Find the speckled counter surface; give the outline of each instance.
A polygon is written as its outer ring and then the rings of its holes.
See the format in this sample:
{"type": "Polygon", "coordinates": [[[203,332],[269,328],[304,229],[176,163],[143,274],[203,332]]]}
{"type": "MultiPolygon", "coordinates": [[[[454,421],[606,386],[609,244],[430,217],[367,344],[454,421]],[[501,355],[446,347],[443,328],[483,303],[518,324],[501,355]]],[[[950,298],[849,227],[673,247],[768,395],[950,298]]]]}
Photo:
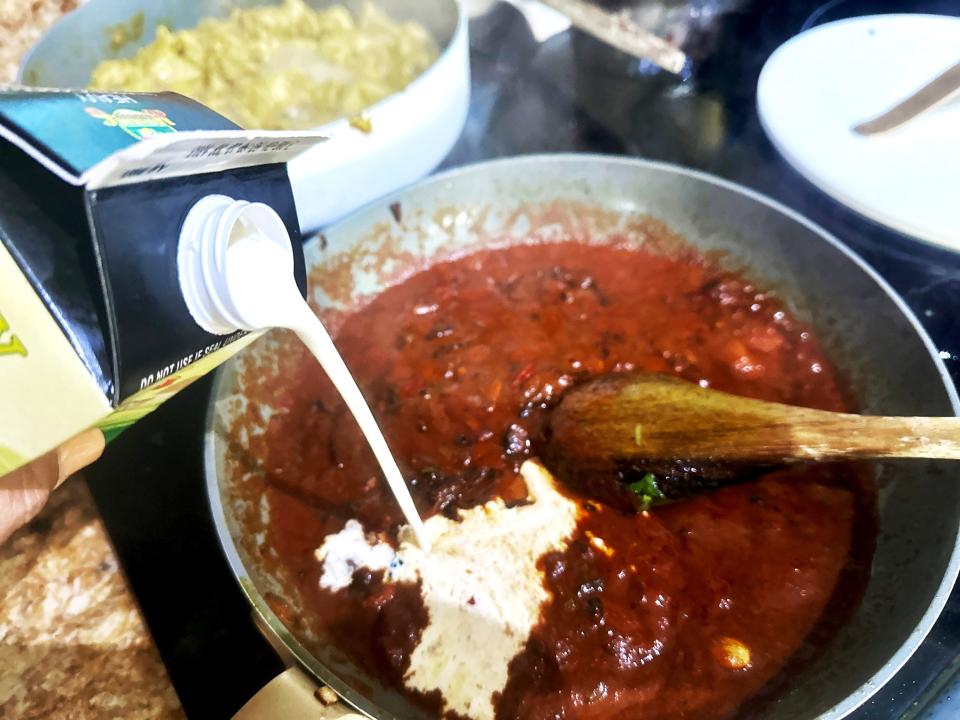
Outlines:
{"type": "Polygon", "coordinates": [[[184,717],[168,678],[126,585],[83,479],[74,477],[58,490],[42,513],[0,548],[0,718],[125,718],[129,720],[184,717]]]}
{"type": "Polygon", "coordinates": [[[13,82],[21,58],[49,26],[65,13],[82,4],[83,0],[0,0],[0,78],[0,82],[13,82]]]}
{"type": "MultiPolygon", "coordinates": [[[[127,586],[83,479],[75,476],[58,489],[40,515],[0,547],[0,715],[1,719],[68,718],[75,720],[114,718],[137,720],[184,717],[165,670],[127,586]]],[[[20,57],[51,22],[78,4],[76,0],[0,0],[0,82],[13,81],[20,57]]]]}

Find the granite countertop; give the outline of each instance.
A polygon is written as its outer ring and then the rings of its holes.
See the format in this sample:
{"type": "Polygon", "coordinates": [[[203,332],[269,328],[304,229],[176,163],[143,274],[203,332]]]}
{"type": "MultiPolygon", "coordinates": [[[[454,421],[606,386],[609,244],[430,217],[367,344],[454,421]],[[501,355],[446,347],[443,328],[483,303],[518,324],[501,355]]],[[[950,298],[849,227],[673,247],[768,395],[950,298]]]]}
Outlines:
{"type": "MultiPolygon", "coordinates": [[[[185,717],[162,663],[127,585],[83,477],[73,477],[57,490],[41,514],[0,547],[0,719],[69,718],[74,720],[121,717],[130,720],[185,717]]],[[[0,0],[0,82],[13,81],[20,57],[52,22],[77,5],[77,0],[0,0]]]]}
{"type": "Polygon", "coordinates": [[[0,668],[0,718],[43,718],[66,717],[74,719],[120,717],[136,720],[183,717],[176,695],[126,584],[83,479],[75,476],[55,492],[43,512],[0,548],[0,668]]]}

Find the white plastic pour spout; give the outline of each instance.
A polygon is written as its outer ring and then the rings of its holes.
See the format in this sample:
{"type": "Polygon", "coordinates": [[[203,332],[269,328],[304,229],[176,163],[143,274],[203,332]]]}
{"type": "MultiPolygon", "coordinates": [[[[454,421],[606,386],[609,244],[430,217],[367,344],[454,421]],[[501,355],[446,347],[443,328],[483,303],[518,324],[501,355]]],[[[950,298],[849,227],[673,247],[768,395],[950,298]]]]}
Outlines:
{"type": "Polygon", "coordinates": [[[237,200],[221,195],[209,195],[198,201],[190,210],[181,229],[178,251],[179,281],[187,307],[198,325],[210,333],[224,335],[240,329],[250,331],[281,327],[293,330],[318,360],[360,426],[408,523],[421,547],[428,550],[424,529],[403,477],[363,396],[324,327],[301,296],[294,278],[294,257],[289,235],[279,215],[268,205],[237,200]]]}

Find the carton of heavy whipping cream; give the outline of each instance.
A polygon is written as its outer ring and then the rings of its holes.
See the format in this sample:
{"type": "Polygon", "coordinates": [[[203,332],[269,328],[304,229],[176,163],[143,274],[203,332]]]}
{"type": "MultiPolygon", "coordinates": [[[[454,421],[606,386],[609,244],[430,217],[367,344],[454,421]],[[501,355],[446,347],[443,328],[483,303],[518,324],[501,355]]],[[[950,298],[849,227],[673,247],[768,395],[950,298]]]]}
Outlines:
{"type": "Polygon", "coordinates": [[[301,292],[306,292],[300,230],[285,162],[324,139],[315,133],[244,131],[200,104],[174,94],[109,94],[80,91],[7,90],[0,92],[0,476],[49,450],[89,426],[99,426],[109,438],[250,342],[254,335],[241,331],[217,335],[201,328],[186,306],[178,275],[177,250],[184,221],[191,208],[208,195],[267,205],[279,215],[293,245],[294,273],[301,292]]]}

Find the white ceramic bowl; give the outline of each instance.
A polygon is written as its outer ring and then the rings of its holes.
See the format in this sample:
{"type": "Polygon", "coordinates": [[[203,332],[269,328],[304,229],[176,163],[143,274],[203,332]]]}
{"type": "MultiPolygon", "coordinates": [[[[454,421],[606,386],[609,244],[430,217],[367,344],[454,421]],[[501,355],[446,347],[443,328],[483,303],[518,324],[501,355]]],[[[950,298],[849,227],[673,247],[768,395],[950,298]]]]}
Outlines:
{"type": "MultiPolygon", "coordinates": [[[[466,15],[461,0],[376,0],[377,4],[396,20],[414,20],[427,27],[442,51],[434,64],[404,90],[385,98],[364,113],[371,121],[373,130],[369,135],[350,127],[346,118],[319,127],[332,139],[291,162],[290,173],[302,229],[308,233],[379,197],[394,191],[431,172],[449,152],[465,124],[470,92],[469,48],[466,15]]],[[[192,27],[205,17],[224,17],[231,8],[273,4],[270,0],[90,0],[55,24],[26,55],[18,78],[23,84],[50,87],[84,87],[97,63],[106,58],[129,57],[153,39],[157,25],[164,24],[176,30],[192,27]],[[112,47],[111,30],[143,13],[143,33],[120,48],[112,47]]],[[[311,6],[320,7],[338,3],[358,10],[361,0],[307,0],[311,6]]]]}

